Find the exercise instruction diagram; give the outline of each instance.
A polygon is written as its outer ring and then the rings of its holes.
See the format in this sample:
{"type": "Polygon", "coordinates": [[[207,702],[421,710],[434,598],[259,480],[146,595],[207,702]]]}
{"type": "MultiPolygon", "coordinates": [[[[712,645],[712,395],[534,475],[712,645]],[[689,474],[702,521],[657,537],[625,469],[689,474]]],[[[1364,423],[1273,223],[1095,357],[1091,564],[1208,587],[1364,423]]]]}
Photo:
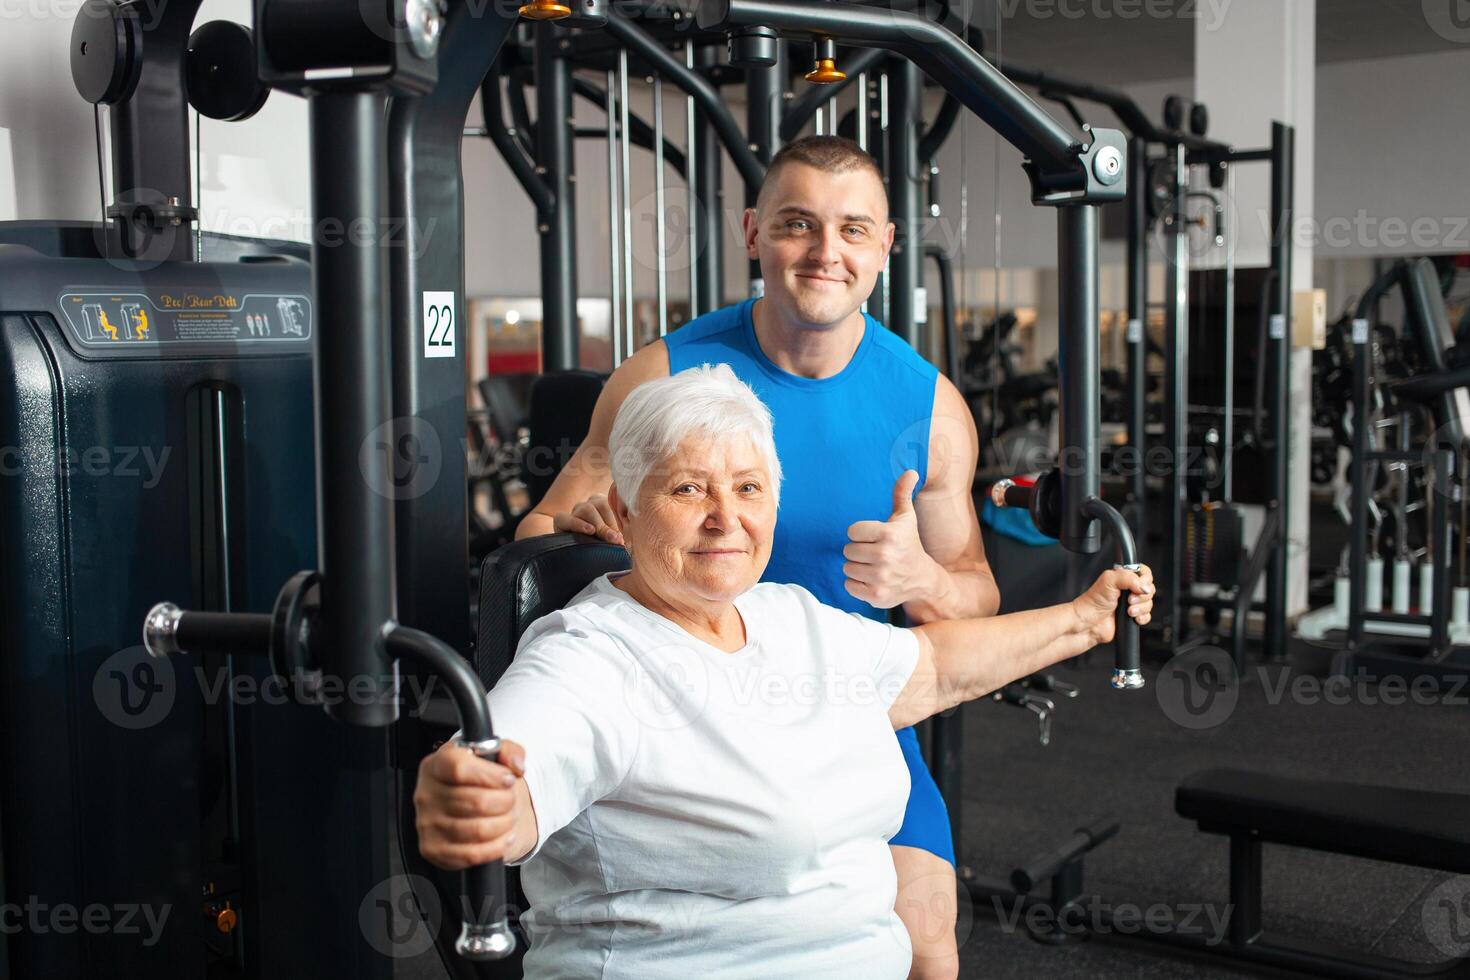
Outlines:
{"type": "Polygon", "coordinates": [[[94,350],[108,350],[127,357],[130,347],[142,354],[144,350],[187,346],[205,349],[221,346],[269,347],[311,340],[311,301],[305,296],[255,293],[242,295],[225,290],[209,291],[184,288],[124,294],[75,289],[61,294],[59,306],[79,345],[94,350]]]}

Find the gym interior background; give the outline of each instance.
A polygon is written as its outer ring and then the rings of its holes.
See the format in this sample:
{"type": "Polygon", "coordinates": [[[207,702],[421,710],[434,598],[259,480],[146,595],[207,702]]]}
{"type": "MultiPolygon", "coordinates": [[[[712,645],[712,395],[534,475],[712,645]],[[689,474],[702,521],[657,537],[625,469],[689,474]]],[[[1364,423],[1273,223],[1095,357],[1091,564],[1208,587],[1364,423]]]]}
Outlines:
{"type": "MultiPolygon", "coordinates": [[[[425,693],[453,657],[488,684],[522,609],[491,564],[584,430],[602,375],[663,332],[759,289],[738,239],[750,170],[799,133],[851,134],[880,158],[900,222],[920,230],[922,262],[894,262],[869,304],[966,394],[982,436],[977,502],[998,480],[1055,466],[1069,391],[1097,398],[1099,489],[1123,511],[1164,588],[1142,650],[1147,689],[1126,699],[1106,690],[1104,650],[930,723],[925,744],[950,806],[960,854],[962,977],[1465,976],[1470,948],[1470,573],[1466,560],[1466,426],[1470,424],[1469,21],[1459,0],[990,0],[974,3],[792,3],[776,44],[682,1],[602,4],[571,27],[518,18],[518,4],[447,5],[437,84],[398,3],[379,3],[391,71],[357,76],[394,96],[376,144],[312,140],[308,93],[349,45],[290,0],[0,1],[0,567],[3,571],[0,976],[518,976],[514,962],[472,963],[457,954],[459,883],[416,855],[409,798],[417,759],[459,726],[454,699],[425,693]],[[802,27],[808,7],[915,18],[953,33],[1070,133],[1116,131],[1127,150],[1127,200],[1099,199],[1094,377],[1069,388],[1066,247],[1015,146],[979,115],[976,79],[912,73],[900,21],[883,41],[802,27]],[[387,163],[380,222],[370,227],[389,298],[360,322],[367,343],[337,352],[311,264],[353,230],[324,220],[335,182],[358,187],[364,146],[387,163]],[[350,672],[302,640],[321,619],[341,644],[368,619],[333,611],[318,587],[337,554],[336,569],[405,627],[382,657],[400,662],[409,708],[322,712],[321,683],[350,672]],[[409,465],[373,491],[394,517],[357,507],[360,438],[316,446],[317,420],[370,363],[395,418],[382,432],[409,465]],[[364,549],[318,553],[318,535],[347,511],[364,549]],[[805,76],[824,53],[850,76],[821,94],[805,76]],[[259,27],[273,9],[301,27],[269,49],[259,27]],[[140,646],[145,616],[169,599],[177,618],[140,646]],[[268,683],[296,670],[318,677],[312,690],[268,683]]],[[[1015,538],[994,518],[985,533],[1007,612],[1083,580],[1098,558],[1015,538]]]]}

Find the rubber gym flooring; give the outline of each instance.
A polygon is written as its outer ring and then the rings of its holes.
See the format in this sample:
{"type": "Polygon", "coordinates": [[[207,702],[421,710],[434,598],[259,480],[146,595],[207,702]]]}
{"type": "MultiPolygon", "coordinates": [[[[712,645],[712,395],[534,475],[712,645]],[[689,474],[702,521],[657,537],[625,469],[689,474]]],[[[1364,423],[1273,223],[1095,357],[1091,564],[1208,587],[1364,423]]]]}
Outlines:
{"type": "MultiPolygon", "coordinates": [[[[1218,726],[1193,731],[1174,723],[1160,706],[1157,665],[1146,669],[1150,687],[1129,694],[1111,691],[1105,683],[1110,664],[1100,650],[1086,666],[1060,668],[1057,675],[1082,687],[1079,698],[1060,702],[1049,747],[1041,747],[1030,713],[1000,704],[978,703],[965,707],[964,862],[982,874],[1003,876],[1025,859],[1041,855],[1080,826],[1109,815],[1121,821],[1121,832],[1087,857],[1085,887],[1116,907],[1126,903],[1141,909],[1162,903],[1179,916],[1206,902],[1222,909],[1228,897],[1228,843],[1225,837],[1203,834],[1173,811],[1174,788],[1189,773],[1213,767],[1235,767],[1294,776],[1470,792],[1468,688],[1459,692],[1458,703],[1378,703],[1376,688],[1354,687],[1347,704],[1313,696],[1313,681],[1283,667],[1249,670],[1234,711],[1218,726]]],[[[1264,928],[1419,962],[1437,962],[1447,957],[1426,939],[1423,923],[1425,899],[1449,875],[1352,858],[1269,845],[1264,848],[1264,928]]],[[[998,924],[991,908],[975,909],[967,937],[962,920],[962,978],[1225,977],[1277,975],[1216,961],[1165,958],[1134,940],[1093,940],[1059,948],[1037,944],[1021,929],[998,924]]]]}

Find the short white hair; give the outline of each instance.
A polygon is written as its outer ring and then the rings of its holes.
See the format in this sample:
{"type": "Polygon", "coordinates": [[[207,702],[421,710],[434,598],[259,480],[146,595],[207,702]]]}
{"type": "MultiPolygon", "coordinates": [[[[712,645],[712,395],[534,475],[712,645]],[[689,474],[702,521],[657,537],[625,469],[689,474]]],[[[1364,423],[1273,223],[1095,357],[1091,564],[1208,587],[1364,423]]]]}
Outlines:
{"type": "Polygon", "coordinates": [[[621,404],[609,436],[608,447],[614,486],[631,513],[636,515],[638,495],[648,475],[690,435],[701,434],[722,442],[749,441],[763,458],[772,483],[770,490],[778,504],[781,470],[774,442],[770,410],[727,364],[706,364],[638,385],[621,404]]]}

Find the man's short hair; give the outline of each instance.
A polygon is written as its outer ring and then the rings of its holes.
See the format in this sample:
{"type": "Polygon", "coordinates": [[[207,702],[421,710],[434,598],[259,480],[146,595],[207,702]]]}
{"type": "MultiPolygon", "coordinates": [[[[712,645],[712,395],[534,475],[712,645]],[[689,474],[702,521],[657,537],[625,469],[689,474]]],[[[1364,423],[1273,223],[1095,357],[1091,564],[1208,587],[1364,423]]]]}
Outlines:
{"type": "Polygon", "coordinates": [[[868,170],[882,183],[883,174],[876,160],[854,140],[834,135],[819,135],[800,138],[786,145],[777,152],[768,169],[757,198],[757,207],[762,202],[777,173],[788,163],[801,163],[828,174],[843,174],[856,170],[868,170]]]}

